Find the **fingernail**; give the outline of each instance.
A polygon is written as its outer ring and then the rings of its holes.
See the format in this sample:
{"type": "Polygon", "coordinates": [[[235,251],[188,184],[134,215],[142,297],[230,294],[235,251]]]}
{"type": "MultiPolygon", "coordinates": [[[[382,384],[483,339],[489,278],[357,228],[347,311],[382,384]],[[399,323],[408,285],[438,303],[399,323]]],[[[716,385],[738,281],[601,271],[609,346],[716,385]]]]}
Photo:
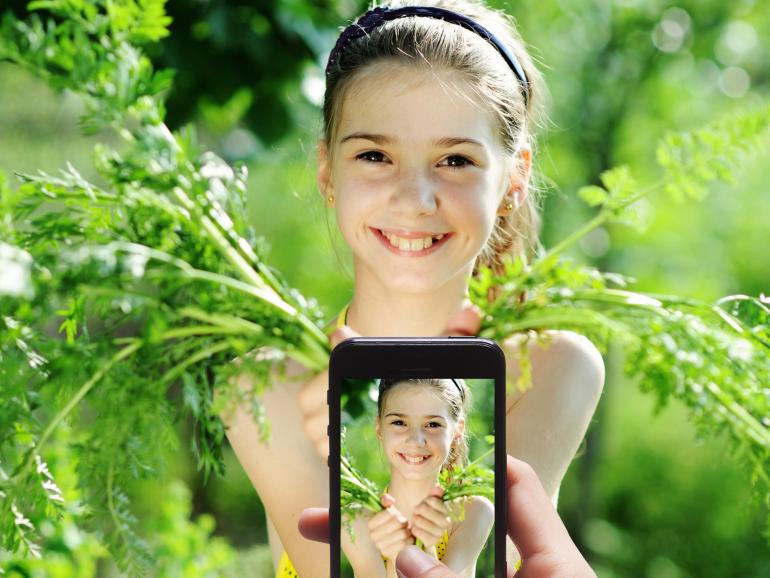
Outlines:
{"type": "Polygon", "coordinates": [[[438,566],[439,562],[415,546],[408,546],[402,549],[396,559],[396,570],[407,576],[418,576],[438,566]]]}

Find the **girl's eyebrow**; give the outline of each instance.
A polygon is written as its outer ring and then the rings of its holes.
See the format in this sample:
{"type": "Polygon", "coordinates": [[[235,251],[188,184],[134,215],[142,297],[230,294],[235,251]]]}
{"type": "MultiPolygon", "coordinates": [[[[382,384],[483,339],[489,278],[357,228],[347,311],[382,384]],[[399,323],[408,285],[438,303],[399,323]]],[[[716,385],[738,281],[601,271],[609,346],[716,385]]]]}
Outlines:
{"type": "MultiPolygon", "coordinates": [[[[385,415],[386,418],[391,416],[400,417],[409,417],[405,414],[397,413],[389,413],[385,415]]],[[[426,415],[428,416],[423,416],[424,418],[428,418],[432,419],[434,418],[445,419],[444,416],[438,415],[426,415]]]]}
{"type": "MultiPolygon", "coordinates": [[[[378,144],[390,144],[398,139],[389,136],[369,133],[357,132],[346,136],[340,140],[340,144],[350,140],[359,139],[369,140],[378,144]]],[[[462,137],[446,137],[433,141],[432,144],[436,146],[452,146],[460,144],[470,144],[484,148],[484,145],[478,140],[462,137]]]]}

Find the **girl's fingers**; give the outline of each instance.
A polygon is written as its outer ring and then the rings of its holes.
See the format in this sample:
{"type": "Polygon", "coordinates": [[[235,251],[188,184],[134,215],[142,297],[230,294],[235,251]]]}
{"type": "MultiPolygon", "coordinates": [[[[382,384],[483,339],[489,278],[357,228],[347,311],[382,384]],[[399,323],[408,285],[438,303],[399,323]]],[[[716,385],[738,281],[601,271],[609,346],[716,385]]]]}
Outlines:
{"type": "Polygon", "coordinates": [[[425,521],[438,529],[442,530],[448,528],[451,521],[447,514],[428,508],[423,508],[413,513],[412,522],[412,526],[417,525],[418,520],[425,520],[425,521]]]}
{"type": "Polygon", "coordinates": [[[456,335],[464,335],[466,336],[477,335],[480,329],[482,317],[480,309],[469,301],[464,304],[462,308],[449,319],[445,329],[442,333],[443,336],[456,335]]]}
{"type": "Polygon", "coordinates": [[[335,329],[329,336],[330,344],[332,349],[338,345],[342,341],[349,338],[355,337],[359,337],[361,335],[345,324],[343,327],[335,329]]]}
{"type": "Polygon", "coordinates": [[[411,542],[412,536],[409,532],[404,529],[400,530],[397,530],[381,538],[380,545],[380,550],[390,550],[395,546],[400,544],[403,545],[409,542],[411,542]]]}
{"type": "Polygon", "coordinates": [[[395,505],[395,498],[389,494],[388,493],[384,493],[381,498],[381,502],[384,507],[388,508],[395,505]]]}
{"type": "Polygon", "coordinates": [[[417,513],[413,514],[412,522],[412,526],[420,526],[421,523],[424,528],[430,526],[442,531],[448,528],[451,522],[450,518],[446,515],[443,515],[435,511],[431,511],[426,513],[417,513]]]}
{"type": "Polygon", "coordinates": [[[396,527],[401,526],[406,527],[407,522],[406,518],[394,507],[392,506],[376,514],[368,522],[370,533],[383,527],[396,527]]]}
{"type": "Polygon", "coordinates": [[[431,490],[429,494],[431,496],[435,496],[438,498],[442,498],[444,492],[444,488],[439,484],[436,484],[431,490]]]}
{"type": "Polygon", "coordinates": [[[429,535],[432,538],[436,538],[433,540],[427,540],[435,543],[439,540],[444,531],[449,525],[438,524],[421,516],[414,519],[411,528],[412,534],[422,539],[422,536],[418,535],[420,533],[429,535]]]}

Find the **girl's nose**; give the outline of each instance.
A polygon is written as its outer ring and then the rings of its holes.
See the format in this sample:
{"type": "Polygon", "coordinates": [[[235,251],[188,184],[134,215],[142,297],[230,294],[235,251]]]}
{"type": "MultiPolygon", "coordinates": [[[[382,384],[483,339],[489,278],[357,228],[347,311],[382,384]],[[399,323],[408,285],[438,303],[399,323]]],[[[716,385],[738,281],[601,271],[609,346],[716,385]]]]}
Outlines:
{"type": "Polygon", "coordinates": [[[424,445],[425,441],[425,437],[424,433],[421,428],[415,428],[410,431],[407,439],[407,443],[413,443],[418,446],[424,445]]]}
{"type": "Polygon", "coordinates": [[[434,189],[435,185],[424,169],[412,169],[410,170],[403,170],[391,196],[391,207],[395,213],[409,217],[417,215],[432,214],[437,210],[437,200],[434,189]]]}

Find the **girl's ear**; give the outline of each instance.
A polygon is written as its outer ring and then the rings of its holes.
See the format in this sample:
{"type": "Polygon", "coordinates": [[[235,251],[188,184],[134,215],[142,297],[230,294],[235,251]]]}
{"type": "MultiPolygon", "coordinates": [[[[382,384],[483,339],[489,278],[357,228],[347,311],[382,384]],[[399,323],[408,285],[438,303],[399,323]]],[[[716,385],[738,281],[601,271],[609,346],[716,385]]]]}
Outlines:
{"type": "Polygon", "coordinates": [[[380,419],[379,416],[375,418],[375,432],[376,436],[379,441],[382,441],[380,419]]]}
{"type": "Polygon", "coordinates": [[[318,144],[317,173],[317,181],[319,192],[329,206],[333,206],[334,196],[334,190],[331,178],[331,166],[328,147],[325,140],[321,139],[318,144]]]}
{"type": "Polygon", "coordinates": [[[465,420],[466,419],[462,418],[458,421],[456,428],[456,436],[457,438],[461,438],[463,436],[465,428],[465,420]]]}
{"type": "Polygon", "coordinates": [[[515,209],[518,209],[523,203],[528,193],[528,184],[531,172],[532,151],[529,144],[525,143],[520,146],[515,158],[512,162],[512,167],[509,174],[509,187],[504,195],[502,204],[511,203],[515,209]]]}

